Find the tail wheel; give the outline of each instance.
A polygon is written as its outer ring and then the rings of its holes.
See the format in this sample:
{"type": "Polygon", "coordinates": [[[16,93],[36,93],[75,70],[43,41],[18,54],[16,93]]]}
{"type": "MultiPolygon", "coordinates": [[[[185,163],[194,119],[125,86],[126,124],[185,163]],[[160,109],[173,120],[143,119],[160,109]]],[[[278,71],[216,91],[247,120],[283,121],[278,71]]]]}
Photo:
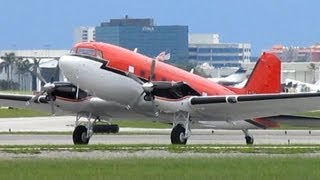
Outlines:
{"type": "Polygon", "coordinates": [[[251,136],[245,136],[247,146],[248,145],[252,145],[254,142],[254,138],[251,136]]]}
{"type": "Polygon", "coordinates": [[[171,143],[174,144],[186,144],[187,142],[187,138],[185,136],[185,128],[180,124],[176,125],[172,130],[171,135],[171,143]]]}
{"type": "Polygon", "coordinates": [[[81,125],[77,126],[74,130],[73,135],[73,141],[75,145],[80,144],[85,144],[85,145],[89,143],[90,138],[88,138],[87,133],[87,128],[85,126],[81,125]]]}

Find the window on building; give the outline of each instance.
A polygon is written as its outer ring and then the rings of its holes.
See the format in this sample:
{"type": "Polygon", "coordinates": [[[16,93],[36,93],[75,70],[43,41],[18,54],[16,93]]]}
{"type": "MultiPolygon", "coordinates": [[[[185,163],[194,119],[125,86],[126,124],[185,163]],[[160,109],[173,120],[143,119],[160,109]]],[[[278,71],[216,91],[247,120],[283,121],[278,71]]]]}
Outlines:
{"type": "Polygon", "coordinates": [[[202,61],[206,61],[210,60],[210,56],[198,56],[198,60],[202,61]]]}
{"type": "Polygon", "coordinates": [[[211,53],[211,48],[199,48],[198,51],[200,53],[211,53]]]}
{"type": "Polygon", "coordinates": [[[190,47],[189,50],[189,52],[197,52],[197,48],[193,47],[190,47]]]}

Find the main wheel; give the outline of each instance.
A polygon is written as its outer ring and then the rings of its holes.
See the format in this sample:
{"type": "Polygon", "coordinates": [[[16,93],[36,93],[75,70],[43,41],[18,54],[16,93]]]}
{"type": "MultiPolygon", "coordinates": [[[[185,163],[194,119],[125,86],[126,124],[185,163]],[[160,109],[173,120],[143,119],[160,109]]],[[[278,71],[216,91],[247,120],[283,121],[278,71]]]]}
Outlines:
{"type": "Polygon", "coordinates": [[[254,142],[254,138],[250,136],[245,136],[247,146],[248,145],[252,145],[254,142]]]}
{"type": "Polygon", "coordinates": [[[187,142],[187,138],[185,138],[185,128],[180,124],[176,125],[172,130],[171,135],[171,143],[174,144],[186,144],[187,142]]]}
{"type": "Polygon", "coordinates": [[[73,135],[73,141],[75,145],[80,144],[88,144],[90,139],[90,138],[87,137],[87,128],[85,126],[81,125],[77,126],[74,130],[73,135]]]}

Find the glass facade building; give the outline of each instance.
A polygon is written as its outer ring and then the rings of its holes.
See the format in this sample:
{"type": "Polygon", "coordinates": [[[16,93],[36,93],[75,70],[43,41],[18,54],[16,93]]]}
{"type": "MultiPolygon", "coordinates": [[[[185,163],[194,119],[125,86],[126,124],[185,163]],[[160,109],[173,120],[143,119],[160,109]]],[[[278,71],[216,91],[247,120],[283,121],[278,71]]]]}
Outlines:
{"type": "Polygon", "coordinates": [[[251,50],[250,44],[232,43],[219,43],[217,44],[190,44],[189,47],[189,60],[195,62],[207,62],[211,64],[216,67],[229,66],[240,66],[240,62],[250,62],[251,50]]]}
{"type": "Polygon", "coordinates": [[[137,48],[139,53],[141,53],[150,57],[156,57],[160,53],[164,51],[169,52],[171,56],[171,60],[176,61],[184,61],[188,60],[188,26],[180,26],[176,25],[168,26],[155,26],[153,20],[154,19],[132,19],[127,17],[123,19],[111,19],[110,22],[104,22],[100,24],[102,25],[96,27],[96,41],[99,41],[114,44],[128,49],[133,50],[137,48]]]}

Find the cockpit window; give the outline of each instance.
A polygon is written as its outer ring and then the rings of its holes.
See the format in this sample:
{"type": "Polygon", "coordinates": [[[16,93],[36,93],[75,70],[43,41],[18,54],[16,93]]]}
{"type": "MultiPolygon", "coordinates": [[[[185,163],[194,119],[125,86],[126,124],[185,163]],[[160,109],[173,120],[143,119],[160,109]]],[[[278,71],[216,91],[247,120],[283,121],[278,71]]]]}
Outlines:
{"type": "Polygon", "coordinates": [[[103,56],[102,51],[88,48],[78,48],[76,52],[75,52],[76,54],[90,56],[99,58],[103,58],[103,56]]]}
{"type": "Polygon", "coordinates": [[[77,53],[77,54],[84,55],[95,56],[95,50],[94,49],[84,48],[78,48],[77,53]]]}
{"type": "Polygon", "coordinates": [[[98,50],[97,49],[96,57],[101,58],[103,58],[102,52],[98,50]]]}
{"type": "Polygon", "coordinates": [[[70,51],[70,54],[76,54],[76,48],[72,48],[70,51]]]}

